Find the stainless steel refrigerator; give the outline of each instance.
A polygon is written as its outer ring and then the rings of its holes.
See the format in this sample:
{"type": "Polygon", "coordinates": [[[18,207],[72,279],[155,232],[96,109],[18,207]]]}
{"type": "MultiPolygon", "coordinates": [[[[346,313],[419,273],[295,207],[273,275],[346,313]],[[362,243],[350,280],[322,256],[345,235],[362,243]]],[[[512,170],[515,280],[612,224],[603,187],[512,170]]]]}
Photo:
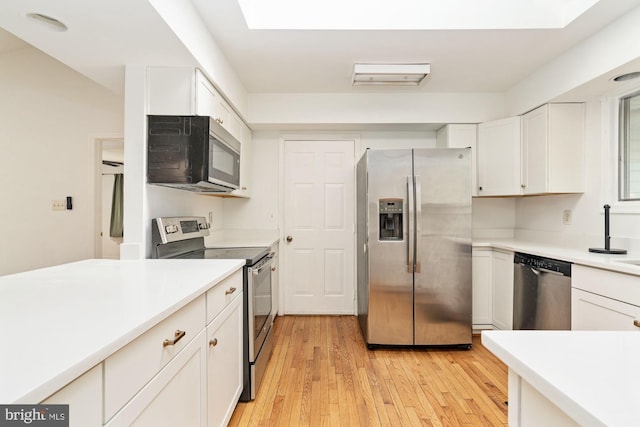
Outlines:
{"type": "Polygon", "coordinates": [[[380,345],[457,345],[470,348],[472,334],[471,319],[472,299],[471,276],[471,153],[468,149],[427,149],[367,150],[357,164],[357,252],[358,318],[365,341],[370,348],[380,345]]]}

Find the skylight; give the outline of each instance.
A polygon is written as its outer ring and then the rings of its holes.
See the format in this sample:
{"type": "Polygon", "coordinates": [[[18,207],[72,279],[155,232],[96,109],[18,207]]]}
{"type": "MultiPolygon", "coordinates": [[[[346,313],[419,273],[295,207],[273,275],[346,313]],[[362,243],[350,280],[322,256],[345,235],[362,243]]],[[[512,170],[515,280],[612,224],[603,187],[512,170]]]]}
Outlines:
{"type": "Polygon", "coordinates": [[[437,30],[460,29],[543,29],[563,28],[599,1],[595,0],[384,0],[238,0],[249,29],[370,30],[437,30]]]}

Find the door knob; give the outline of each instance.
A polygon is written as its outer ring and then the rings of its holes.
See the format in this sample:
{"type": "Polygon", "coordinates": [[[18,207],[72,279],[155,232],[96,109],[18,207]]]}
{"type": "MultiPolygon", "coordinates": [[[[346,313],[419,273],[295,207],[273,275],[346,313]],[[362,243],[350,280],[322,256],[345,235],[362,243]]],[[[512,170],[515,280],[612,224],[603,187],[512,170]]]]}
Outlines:
{"type": "Polygon", "coordinates": [[[292,242],[293,238],[290,234],[289,236],[286,237],[286,241],[289,243],[292,242]]]}

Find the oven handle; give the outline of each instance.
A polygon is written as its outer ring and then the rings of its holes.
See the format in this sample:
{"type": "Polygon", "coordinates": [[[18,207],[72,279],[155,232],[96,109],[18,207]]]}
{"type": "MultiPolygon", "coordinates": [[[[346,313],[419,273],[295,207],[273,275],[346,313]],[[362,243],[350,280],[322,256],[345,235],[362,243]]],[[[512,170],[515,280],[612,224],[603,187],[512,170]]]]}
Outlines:
{"type": "Polygon", "coordinates": [[[259,275],[262,270],[266,268],[270,268],[271,265],[273,261],[273,259],[271,256],[267,255],[264,260],[260,262],[257,266],[248,268],[248,272],[254,275],[259,275]]]}

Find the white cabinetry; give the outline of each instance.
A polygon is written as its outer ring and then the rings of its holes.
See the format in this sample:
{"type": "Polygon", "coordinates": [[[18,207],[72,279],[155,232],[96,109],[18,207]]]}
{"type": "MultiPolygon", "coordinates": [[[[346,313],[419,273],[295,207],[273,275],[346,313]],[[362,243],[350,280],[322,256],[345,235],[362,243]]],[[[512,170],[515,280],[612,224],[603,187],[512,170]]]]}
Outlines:
{"type": "Polygon", "coordinates": [[[102,425],[102,406],[103,402],[102,385],[102,364],[99,364],[42,402],[42,404],[69,404],[69,427],[97,427],[102,425]]]}
{"type": "Polygon", "coordinates": [[[271,278],[272,292],[272,312],[274,316],[277,316],[279,309],[279,297],[280,293],[279,278],[279,241],[274,243],[271,247],[271,251],[274,253],[273,258],[271,278]]]}
{"type": "Polygon", "coordinates": [[[226,426],[232,415],[243,388],[243,346],[242,335],[243,325],[242,294],[240,290],[231,302],[207,327],[207,340],[208,344],[207,361],[207,395],[208,427],[226,426]]]}
{"type": "Polygon", "coordinates": [[[251,173],[251,131],[211,82],[200,70],[192,67],[147,67],[147,103],[148,113],[154,115],[190,115],[209,116],[213,118],[241,143],[240,188],[231,192],[230,195],[240,197],[249,197],[250,193],[251,173]]]}
{"type": "Polygon", "coordinates": [[[546,104],[522,116],[522,182],[523,194],[568,193],[578,193],[583,191],[583,171],[584,155],[583,151],[585,110],[584,104],[576,103],[558,103],[554,104],[546,104]]]}
{"type": "Polygon", "coordinates": [[[574,265],[572,269],[572,330],[591,330],[640,331],[640,290],[638,284],[639,277],[625,274],[612,272],[578,265],[574,265]]]}
{"type": "Polygon", "coordinates": [[[478,129],[477,152],[478,196],[498,196],[521,195],[520,181],[521,141],[521,132],[520,116],[503,119],[479,124],[478,129]]]}
{"type": "Polygon", "coordinates": [[[206,368],[206,347],[205,332],[202,331],[148,383],[113,418],[106,426],[111,427],[146,426],[162,427],[185,426],[206,426],[206,406],[203,401],[206,394],[205,374],[206,368]]]}
{"type": "Polygon", "coordinates": [[[476,145],[477,139],[477,125],[473,124],[448,124],[437,130],[437,148],[471,148],[471,174],[472,196],[478,196],[477,173],[476,145]]]}
{"type": "Polygon", "coordinates": [[[485,329],[492,329],[492,270],[491,266],[492,262],[492,250],[488,248],[477,249],[477,248],[472,250],[472,322],[474,330],[485,329]]]}
{"type": "Polygon", "coordinates": [[[505,252],[494,250],[492,256],[492,286],[493,284],[492,313],[493,324],[497,329],[506,330],[511,330],[513,323],[513,297],[514,269],[513,262],[514,256],[513,252],[505,252]]]}

